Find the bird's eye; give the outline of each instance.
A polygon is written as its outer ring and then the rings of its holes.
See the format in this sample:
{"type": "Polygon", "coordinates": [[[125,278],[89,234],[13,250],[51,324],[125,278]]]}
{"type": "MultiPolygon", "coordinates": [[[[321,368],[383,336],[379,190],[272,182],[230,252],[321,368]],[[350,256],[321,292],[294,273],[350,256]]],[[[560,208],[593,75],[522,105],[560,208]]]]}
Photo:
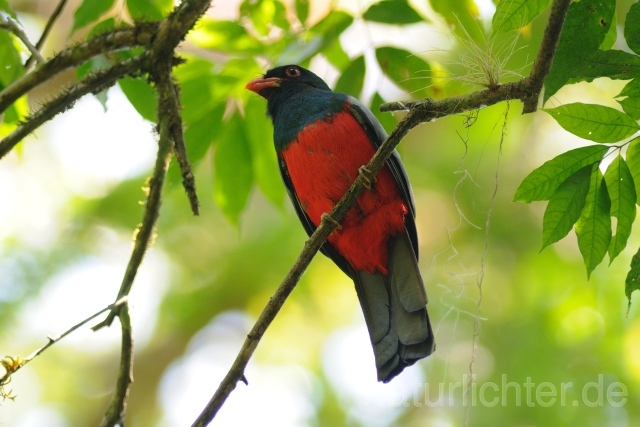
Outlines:
{"type": "Polygon", "coordinates": [[[293,67],[288,67],[285,72],[288,77],[299,77],[301,74],[301,72],[299,68],[297,67],[295,67],[291,66],[293,67]]]}

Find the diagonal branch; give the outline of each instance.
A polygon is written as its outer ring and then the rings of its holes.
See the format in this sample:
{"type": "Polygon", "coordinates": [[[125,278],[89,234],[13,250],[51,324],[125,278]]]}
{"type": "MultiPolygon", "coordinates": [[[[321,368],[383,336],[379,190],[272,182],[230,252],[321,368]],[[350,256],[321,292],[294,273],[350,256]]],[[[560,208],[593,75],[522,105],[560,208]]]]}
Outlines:
{"type": "MultiPolygon", "coordinates": [[[[147,198],[142,222],[136,231],[134,245],[116,300],[120,299],[128,295],[130,291],[145,254],[151,242],[156,223],[159,216],[162,191],[169,163],[171,148],[171,136],[166,117],[160,114],[163,112],[159,109],[159,139],[157,156],[152,176],[149,181],[147,198]]],[[[92,328],[95,331],[105,326],[110,326],[119,310],[114,308],[109,314],[106,319],[92,328]]]]}
{"type": "Polygon", "coordinates": [[[126,303],[121,306],[118,317],[121,323],[122,332],[121,355],[121,361],[115,391],[109,406],[99,427],[113,427],[119,425],[124,425],[124,419],[126,410],[128,394],[130,386],[133,381],[133,336],[128,304],[126,303]]]}
{"type": "MultiPolygon", "coordinates": [[[[35,46],[38,51],[41,50],[54,24],[60,15],[66,4],[68,0],[60,0],[60,1],[52,13],[47,22],[44,29],[42,34],[35,46]]],[[[33,55],[25,62],[24,68],[29,70],[35,59],[33,55]]]]}
{"type": "Polygon", "coordinates": [[[99,36],[70,48],[62,51],[47,62],[39,66],[31,72],[24,75],[10,84],[0,92],[0,113],[4,111],[15,101],[35,87],[54,77],[67,69],[77,66],[98,55],[138,45],[148,45],[158,24],[148,23],[140,24],[133,28],[121,29],[99,36]]]}
{"type": "Polygon", "coordinates": [[[567,15],[571,0],[554,0],[548,22],[539,51],[535,59],[532,69],[528,78],[531,92],[529,96],[522,99],[524,103],[523,113],[536,112],[540,92],[542,91],[543,84],[552,66],[561,32],[567,15]]]}
{"type": "Polygon", "coordinates": [[[24,359],[7,357],[4,359],[9,359],[13,362],[8,367],[6,362],[1,364],[5,367],[6,373],[0,379],[0,396],[2,396],[2,387],[9,382],[12,375],[34,359],[53,345],[81,327],[105,312],[113,309],[127,303],[126,297],[111,304],[78,323],[74,325],[64,332],[54,337],[49,336],[47,343],[36,350],[24,359]]]}
{"type": "Polygon", "coordinates": [[[6,12],[0,11],[0,28],[3,28],[15,34],[19,38],[32,54],[39,63],[43,63],[45,62],[39,51],[30,41],[27,35],[18,22],[15,20],[8,14],[6,12]]]}
{"type": "Polygon", "coordinates": [[[67,110],[80,98],[89,93],[97,93],[109,87],[114,84],[116,80],[124,76],[135,72],[140,69],[141,63],[145,57],[145,54],[120,62],[105,70],[96,73],[67,90],[57,97],[47,103],[10,134],[0,141],[0,159],[10,152],[13,147],[20,142],[23,138],[56,115],[67,110]]]}
{"type": "MultiPolygon", "coordinates": [[[[302,252],[266,306],[247,337],[235,361],[213,396],[204,409],[192,425],[192,427],[202,427],[209,424],[239,381],[247,382],[243,372],[266,330],[274,319],[306,269],[326,239],[346,215],[365,188],[365,175],[359,174],[347,192],[328,215],[324,216],[319,226],[306,242],[302,252]]],[[[373,177],[384,166],[387,159],[406,134],[421,121],[416,112],[409,112],[398,125],[380,147],[366,167],[373,177]]]]}
{"type": "Polygon", "coordinates": [[[180,168],[183,181],[183,186],[189,200],[192,211],[194,215],[199,215],[199,203],[196,192],[195,183],[195,178],[187,154],[184,136],[182,119],[180,113],[179,89],[174,82],[171,73],[171,67],[162,67],[162,72],[158,73],[154,78],[156,89],[159,94],[159,109],[163,111],[163,115],[167,118],[168,127],[173,141],[173,151],[180,168]]]}
{"type": "MultiPolygon", "coordinates": [[[[212,397],[191,427],[204,427],[211,422],[239,381],[247,383],[244,371],[252,355],[264,334],[315,255],[327,238],[346,215],[365,188],[365,179],[375,177],[395,148],[409,131],[420,123],[428,122],[438,118],[474,109],[478,109],[504,101],[515,99],[535,99],[534,112],[544,79],[548,73],[549,68],[534,66],[531,76],[514,83],[506,84],[472,93],[468,95],[439,100],[428,99],[405,103],[399,102],[386,104],[381,107],[382,111],[408,110],[408,114],[404,117],[376,152],[366,167],[370,172],[368,178],[360,174],[340,201],[328,215],[324,215],[320,225],[305,243],[303,250],[294,264],[263,310],[247,337],[234,362],[212,397]]],[[[550,61],[553,57],[568,5],[570,0],[554,0],[549,22],[560,22],[559,28],[547,31],[538,55],[543,55],[550,61]]],[[[536,58],[536,65],[542,59],[536,58]]]]}

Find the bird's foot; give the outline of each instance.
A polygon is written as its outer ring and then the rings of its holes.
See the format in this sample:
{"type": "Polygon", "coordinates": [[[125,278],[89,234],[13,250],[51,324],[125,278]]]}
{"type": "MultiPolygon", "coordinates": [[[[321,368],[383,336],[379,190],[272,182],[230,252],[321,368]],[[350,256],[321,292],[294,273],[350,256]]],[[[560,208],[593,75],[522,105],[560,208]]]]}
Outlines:
{"type": "Polygon", "coordinates": [[[372,184],[372,183],[376,183],[377,179],[367,167],[363,165],[358,170],[359,174],[361,175],[363,179],[363,184],[366,189],[371,190],[372,184]]]}
{"type": "Polygon", "coordinates": [[[327,219],[326,220],[334,225],[335,225],[336,229],[341,230],[342,228],[342,227],[339,222],[332,218],[329,214],[325,212],[321,215],[321,219],[323,220],[327,219]]]}

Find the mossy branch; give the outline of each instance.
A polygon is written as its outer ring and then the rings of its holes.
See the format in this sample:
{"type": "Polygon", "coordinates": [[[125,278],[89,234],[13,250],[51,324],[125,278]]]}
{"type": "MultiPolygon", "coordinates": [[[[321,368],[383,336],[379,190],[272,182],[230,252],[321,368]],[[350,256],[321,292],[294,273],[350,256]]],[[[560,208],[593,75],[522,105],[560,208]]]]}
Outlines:
{"type": "Polygon", "coordinates": [[[122,333],[120,366],[114,394],[103,419],[98,427],[114,427],[118,425],[123,426],[126,409],[127,399],[131,383],[133,382],[133,334],[132,330],[128,304],[124,303],[121,307],[118,315],[121,325],[122,333]]]}
{"type": "MultiPolygon", "coordinates": [[[[550,66],[546,69],[533,68],[536,74],[518,82],[501,85],[494,88],[477,91],[468,95],[453,97],[442,100],[427,99],[413,102],[398,102],[386,104],[381,107],[381,111],[409,111],[377,150],[366,168],[370,172],[366,177],[361,172],[347,192],[329,214],[324,216],[319,226],[306,242],[300,255],[263,310],[244,342],[234,362],[212,397],[191,427],[203,427],[209,424],[240,381],[248,383],[244,371],[250,359],[267,329],[294,288],[311,261],[327,238],[339,224],[365,189],[367,181],[371,181],[384,165],[392,152],[409,131],[421,123],[428,122],[438,118],[488,106],[502,101],[532,99],[538,100],[543,81],[549,71],[550,66]]],[[[552,61],[562,25],[545,38],[538,55],[547,56],[549,51],[553,53],[545,60],[552,61]]],[[[549,22],[564,21],[570,0],[555,0],[549,22]]]]}
{"type": "Polygon", "coordinates": [[[46,62],[40,65],[33,70],[14,81],[0,92],[0,113],[6,110],[11,104],[37,86],[51,79],[67,69],[74,68],[99,55],[139,45],[148,45],[157,27],[157,22],[148,24],[140,24],[132,28],[117,29],[94,38],[62,51],[46,62]]]}
{"type": "Polygon", "coordinates": [[[50,101],[46,103],[37,111],[30,116],[10,134],[0,141],[0,159],[10,152],[22,139],[46,122],[58,114],[70,109],[78,99],[89,93],[97,93],[113,85],[121,77],[138,72],[146,54],[141,55],[118,63],[105,70],[96,73],[88,77],[79,83],[71,87],[50,101]]]}

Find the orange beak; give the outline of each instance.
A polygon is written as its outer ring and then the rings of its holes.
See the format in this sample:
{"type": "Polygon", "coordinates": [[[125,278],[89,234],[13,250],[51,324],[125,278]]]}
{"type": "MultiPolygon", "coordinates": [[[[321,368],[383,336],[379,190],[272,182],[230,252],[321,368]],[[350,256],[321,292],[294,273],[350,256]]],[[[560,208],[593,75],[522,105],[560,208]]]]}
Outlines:
{"type": "Polygon", "coordinates": [[[280,87],[280,78],[274,77],[269,78],[260,78],[249,81],[245,87],[245,88],[256,93],[257,94],[264,97],[261,93],[264,89],[269,88],[280,87]]]}

